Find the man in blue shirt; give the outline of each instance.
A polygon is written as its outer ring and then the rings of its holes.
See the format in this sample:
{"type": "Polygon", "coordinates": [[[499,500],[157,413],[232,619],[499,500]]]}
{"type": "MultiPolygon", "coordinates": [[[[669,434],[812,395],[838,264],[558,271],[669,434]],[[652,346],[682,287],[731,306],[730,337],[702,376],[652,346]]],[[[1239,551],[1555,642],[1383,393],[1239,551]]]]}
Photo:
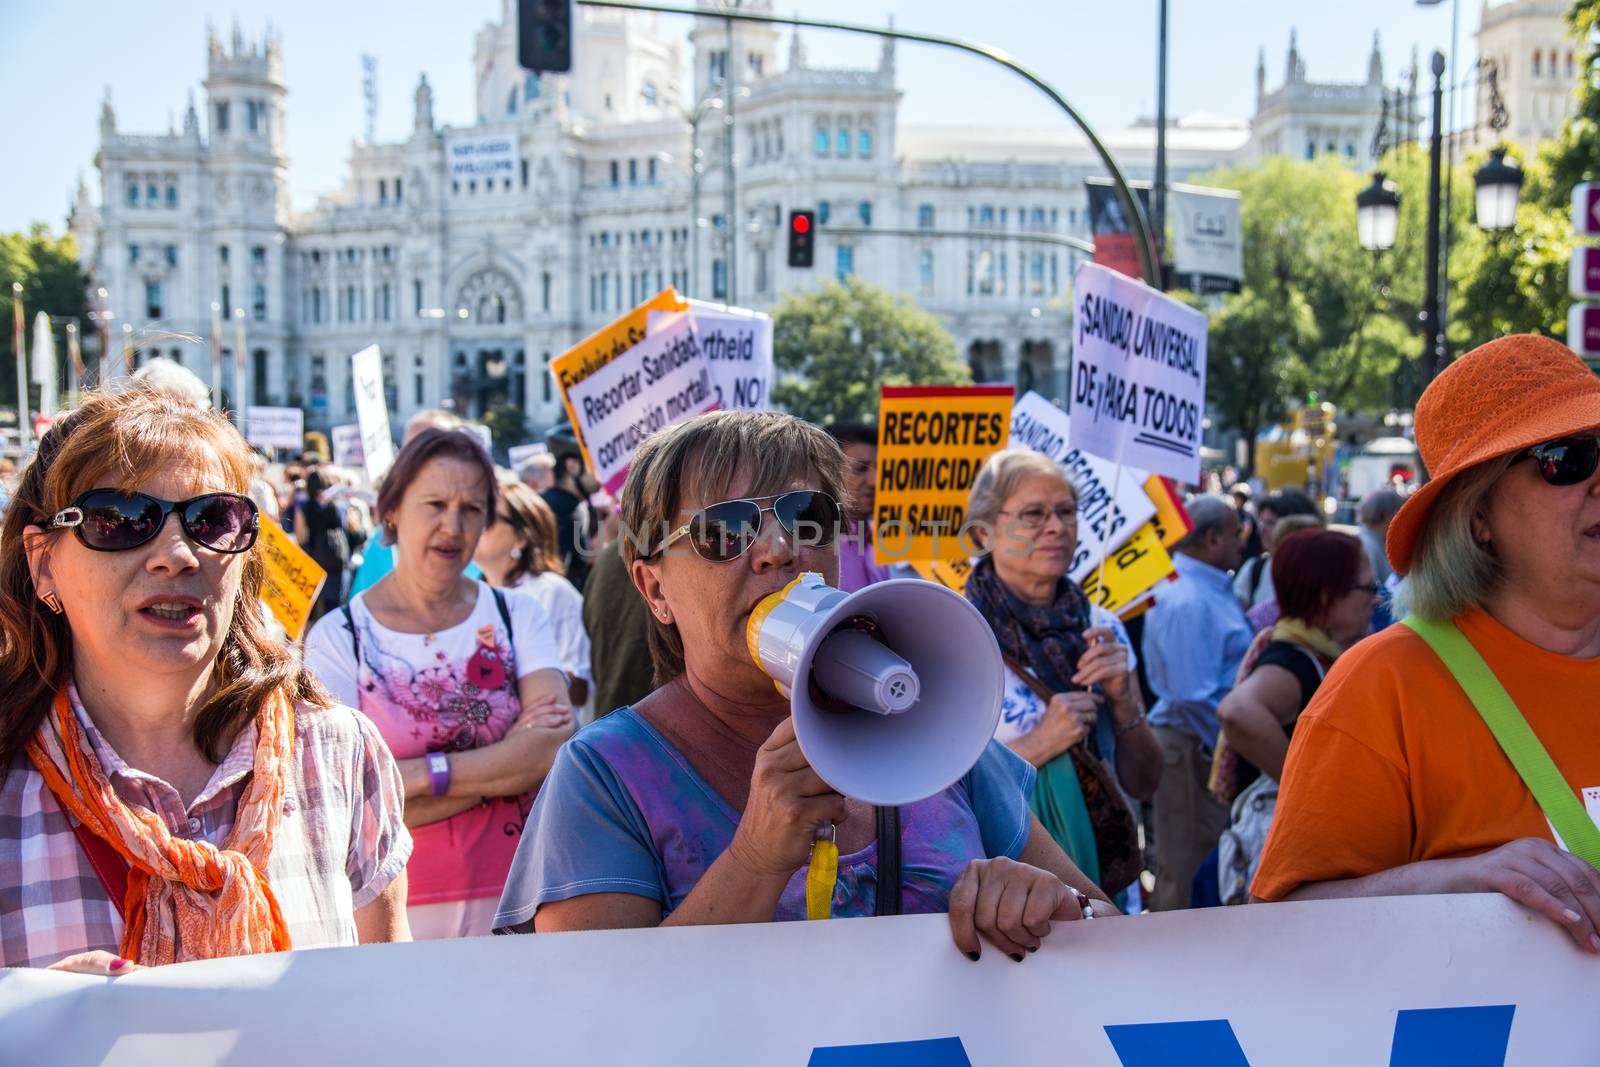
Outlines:
{"type": "Polygon", "coordinates": [[[1177,580],[1162,588],[1147,618],[1142,647],[1151,687],[1158,699],[1149,716],[1164,753],[1164,771],[1152,805],[1156,885],[1150,906],[1157,911],[1188,907],[1194,876],[1227,825],[1229,811],[1212,796],[1206,785],[1219,728],[1217,706],[1233,685],[1254,633],[1232,592],[1229,572],[1240,565],[1242,549],[1238,516],[1230,501],[1218,495],[1201,495],[1186,504],[1193,528],[1174,548],[1177,580]]]}

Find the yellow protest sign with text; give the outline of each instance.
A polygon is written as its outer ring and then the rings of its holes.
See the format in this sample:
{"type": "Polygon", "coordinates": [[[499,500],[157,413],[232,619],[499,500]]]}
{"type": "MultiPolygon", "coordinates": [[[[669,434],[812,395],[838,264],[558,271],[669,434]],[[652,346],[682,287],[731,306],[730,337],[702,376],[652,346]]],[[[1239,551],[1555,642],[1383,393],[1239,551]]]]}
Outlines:
{"type": "Polygon", "coordinates": [[[972,564],[968,558],[953,560],[912,561],[911,565],[919,577],[942,585],[958,593],[963,593],[972,571],[972,564]]]}
{"type": "Polygon", "coordinates": [[[265,567],[265,575],[260,598],[283,627],[292,641],[299,640],[304,631],[319,592],[329,576],[275,521],[262,514],[258,542],[265,567]]]}
{"type": "Polygon", "coordinates": [[[881,566],[903,561],[965,559],[977,549],[962,533],[970,487],[986,458],[1008,444],[1014,391],[1011,387],[883,386],[881,396],[878,437],[874,559],[881,566]]]}
{"type": "Polygon", "coordinates": [[[1170,548],[1185,536],[1192,527],[1186,511],[1167,480],[1158,475],[1152,475],[1143,484],[1143,489],[1156,508],[1156,515],[1151,521],[1156,526],[1163,547],[1170,548]]]}
{"type": "Polygon", "coordinates": [[[1108,558],[1102,571],[1098,569],[1083,580],[1083,587],[1092,602],[1114,613],[1119,613],[1125,607],[1134,606],[1141,596],[1174,572],[1174,565],[1163,545],[1154,523],[1147,523],[1138,529],[1130,540],[1108,558]]]}
{"type": "Polygon", "coordinates": [[[574,384],[582,381],[645,339],[647,335],[650,312],[684,311],[690,306],[671,288],[667,288],[570,348],[551,361],[549,368],[567,411],[568,418],[591,469],[595,468],[588,444],[583,438],[580,421],[569,397],[569,391],[574,384]]]}

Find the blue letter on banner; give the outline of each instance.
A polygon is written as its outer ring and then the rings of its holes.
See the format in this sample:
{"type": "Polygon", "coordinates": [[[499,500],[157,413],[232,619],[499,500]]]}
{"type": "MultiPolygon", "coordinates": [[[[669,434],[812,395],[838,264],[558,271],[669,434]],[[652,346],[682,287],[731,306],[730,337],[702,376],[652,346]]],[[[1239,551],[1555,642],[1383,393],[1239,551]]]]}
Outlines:
{"type": "Polygon", "coordinates": [[[1229,1023],[1226,1019],[1197,1021],[1110,1026],[1104,1027],[1123,1067],[1251,1067],[1229,1023]]]}
{"type": "Polygon", "coordinates": [[[1409,1010],[1398,1011],[1389,1067],[1503,1067],[1515,1005],[1409,1010]]]}
{"type": "Polygon", "coordinates": [[[814,1049],[809,1061],[809,1067],[972,1067],[959,1038],[951,1037],[942,1039],[859,1045],[826,1047],[814,1049]]]}

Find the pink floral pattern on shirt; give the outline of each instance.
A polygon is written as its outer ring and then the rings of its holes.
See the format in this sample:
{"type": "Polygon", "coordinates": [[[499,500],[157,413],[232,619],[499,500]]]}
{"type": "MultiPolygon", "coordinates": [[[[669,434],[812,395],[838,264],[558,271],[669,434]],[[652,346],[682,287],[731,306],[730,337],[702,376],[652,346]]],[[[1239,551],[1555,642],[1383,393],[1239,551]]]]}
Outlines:
{"type": "MultiPolygon", "coordinates": [[[[392,722],[412,721],[411,736],[422,741],[427,751],[464,751],[501,740],[522,709],[513,670],[505,672],[505,682],[497,689],[483,689],[467,679],[467,662],[454,662],[440,649],[430,665],[415,667],[381,651],[369,628],[361,643],[362,660],[358,670],[358,681],[365,696],[384,705],[392,722]]],[[[514,651],[496,634],[495,651],[503,663],[514,663],[514,651]]]]}

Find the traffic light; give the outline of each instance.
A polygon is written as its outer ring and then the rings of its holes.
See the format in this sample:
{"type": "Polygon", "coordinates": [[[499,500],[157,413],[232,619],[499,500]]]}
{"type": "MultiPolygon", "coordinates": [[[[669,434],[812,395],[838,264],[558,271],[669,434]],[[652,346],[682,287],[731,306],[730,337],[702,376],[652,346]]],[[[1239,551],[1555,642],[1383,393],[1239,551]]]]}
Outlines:
{"type": "Polygon", "coordinates": [[[543,72],[569,72],[572,66],[573,0],[518,0],[518,54],[520,66],[529,70],[543,72]]]}
{"type": "Polygon", "coordinates": [[[788,265],[793,268],[811,268],[814,264],[814,246],[815,212],[811,210],[796,210],[790,212],[788,238],[788,265]]]}

